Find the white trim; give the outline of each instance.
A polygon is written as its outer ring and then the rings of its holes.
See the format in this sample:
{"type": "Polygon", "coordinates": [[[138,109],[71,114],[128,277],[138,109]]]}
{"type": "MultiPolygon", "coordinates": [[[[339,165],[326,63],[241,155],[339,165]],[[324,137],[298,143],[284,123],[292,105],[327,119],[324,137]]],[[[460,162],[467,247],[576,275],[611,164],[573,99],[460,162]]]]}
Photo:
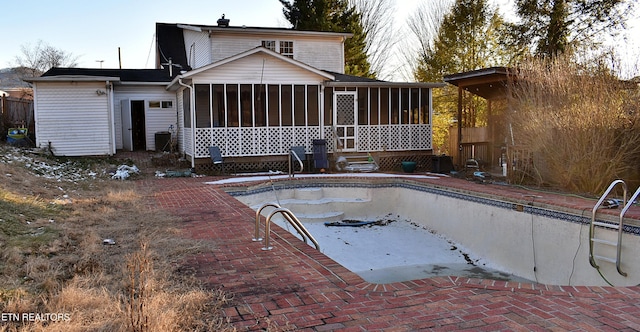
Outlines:
{"type": "Polygon", "coordinates": [[[261,46],[257,47],[222,60],[210,64],[188,72],[184,74],[179,75],[170,82],[167,87],[168,91],[172,87],[176,85],[179,79],[189,79],[196,75],[214,68],[219,67],[242,58],[258,53],[262,53],[271,56],[295,66],[307,71],[311,72],[324,78],[327,80],[334,80],[335,76],[298,61],[269,50],[261,46]]]}
{"type": "Polygon", "coordinates": [[[94,82],[98,81],[111,82],[120,82],[120,77],[99,76],[77,75],[58,75],[56,76],[34,77],[25,79],[25,81],[30,82],[58,82],[71,81],[94,82]]]}

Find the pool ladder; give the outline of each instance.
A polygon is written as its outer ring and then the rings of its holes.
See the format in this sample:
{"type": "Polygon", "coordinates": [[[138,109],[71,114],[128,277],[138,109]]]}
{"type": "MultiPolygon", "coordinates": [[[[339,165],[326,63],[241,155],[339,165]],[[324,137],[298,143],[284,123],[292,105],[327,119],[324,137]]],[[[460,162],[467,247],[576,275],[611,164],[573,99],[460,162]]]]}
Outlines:
{"type": "Polygon", "coordinates": [[[624,216],[633,203],[640,194],[640,186],[636,191],[632,197],[627,201],[627,184],[622,180],[616,180],[612,182],[593,208],[590,226],[590,233],[589,262],[594,268],[599,269],[599,267],[595,260],[600,260],[612,263],[614,263],[619,274],[626,277],[627,273],[621,270],[621,255],[622,243],[623,225],[624,216]],[[602,206],[608,194],[618,185],[622,186],[623,192],[623,207],[619,215],[619,220],[618,224],[601,222],[595,220],[596,215],[598,208],[602,206]],[[594,244],[601,244],[616,247],[616,257],[614,258],[606,256],[594,255],[594,244]],[[617,240],[613,241],[596,237],[595,232],[597,226],[607,229],[617,230],[618,233],[617,240]]]}
{"type": "Polygon", "coordinates": [[[268,207],[275,207],[275,209],[269,213],[266,219],[265,226],[264,246],[261,250],[271,250],[270,241],[270,229],[271,219],[277,214],[282,214],[285,220],[289,222],[294,227],[305,243],[307,243],[308,238],[314,245],[317,250],[320,250],[318,242],[313,237],[294,214],[289,209],[281,207],[281,206],[275,203],[266,203],[259,208],[256,212],[256,216],[253,241],[263,241],[263,238],[260,238],[259,229],[260,219],[262,210],[268,207]]]}

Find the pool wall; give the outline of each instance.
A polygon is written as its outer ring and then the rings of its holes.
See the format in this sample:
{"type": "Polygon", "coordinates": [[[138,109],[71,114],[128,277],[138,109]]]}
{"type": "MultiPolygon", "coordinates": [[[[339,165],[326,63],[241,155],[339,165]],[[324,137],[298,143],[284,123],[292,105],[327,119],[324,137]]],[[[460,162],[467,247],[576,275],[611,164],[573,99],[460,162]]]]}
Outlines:
{"type": "MultiPolygon", "coordinates": [[[[455,191],[405,180],[367,181],[350,182],[307,180],[303,181],[285,181],[276,183],[277,200],[271,186],[263,185],[229,192],[244,203],[255,209],[265,202],[280,201],[297,215],[316,217],[321,221],[323,214],[330,216],[338,212],[344,213],[338,218],[368,220],[391,214],[427,227],[459,244],[476,257],[483,257],[482,264],[540,283],[558,285],[608,285],[596,270],[588,263],[589,243],[589,223],[591,211],[582,211],[578,214],[536,206],[535,196],[516,202],[494,199],[468,192],[455,191]],[[321,199],[316,198],[318,190],[313,188],[321,188],[321,199]]],[[[640,263],[635,255],[640,249],[640,227],[627,226],[623,235],[622,270],[628,273],[627,278],[618,274],[613,263],[599,262],[602,274],[614,285],[621,287],[640,284],[640,263]]],[[[617,239],[617,231],[597,229],[599,237],[617,239]]],[[[600,253],[615,258],[615,249],[597,247],[600,253]]]]}

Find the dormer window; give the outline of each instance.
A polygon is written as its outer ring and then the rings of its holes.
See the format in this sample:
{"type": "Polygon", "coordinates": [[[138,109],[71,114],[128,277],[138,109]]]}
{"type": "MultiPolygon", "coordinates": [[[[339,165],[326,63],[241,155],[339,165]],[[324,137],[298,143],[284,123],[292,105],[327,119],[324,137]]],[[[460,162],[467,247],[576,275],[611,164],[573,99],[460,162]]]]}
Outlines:
{"type": "Polygon", "coordinates": [[[294,52],[293,45],[293,41],[280,41],[280,48],[279,53],[290,58],[293,58],[294,52]]]}
{"type": "Polygon", "coordinates": [[[262,47],[264,47],[268,49],[281,54],[290,58],[294,57],[293,41],[283,41],[267,40],[263,40],[261,43],[262,47]]]}
{"type": "Polygon", "coordinates": [[[276,50],[276,42],[272,40],[263,40],[262,43],[262,47],[263,47],[275,52],[276,50]]]}

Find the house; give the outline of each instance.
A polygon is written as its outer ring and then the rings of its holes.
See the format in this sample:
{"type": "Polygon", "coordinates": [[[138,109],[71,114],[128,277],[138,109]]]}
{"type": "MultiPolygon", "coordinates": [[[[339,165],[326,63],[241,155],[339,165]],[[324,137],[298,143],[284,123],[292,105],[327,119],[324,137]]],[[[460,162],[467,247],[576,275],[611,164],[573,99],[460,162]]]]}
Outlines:
{"type": "Polygon", "coordinates": [[[303,31],[281,28],[234,27],[221,19],[216,26],[156,23],[156,69],[137,70],[108,69],[56,68],[33,80],[36,114],[36,145],[50,147],[56,154],[69,156],[114,154],[118,150],[158,150],[158,133],[169,131],[176,150],[185,156],[195,169],[210,167],[208,146],[219,146],[225,158],[233,159],[240,170],[284,169],[291,146],[303,146],[308,157],[313,154],[313,140],[324,140],[331,161],[338,156],[373,155],[382,168],[398,168],[401,161],[411,160],[427,166],[431,152],[431,90],[444,85],[440,83],[409,83],[389,82],[344,75],[344,41],[352,35],[345,33],[303,31]]]}

